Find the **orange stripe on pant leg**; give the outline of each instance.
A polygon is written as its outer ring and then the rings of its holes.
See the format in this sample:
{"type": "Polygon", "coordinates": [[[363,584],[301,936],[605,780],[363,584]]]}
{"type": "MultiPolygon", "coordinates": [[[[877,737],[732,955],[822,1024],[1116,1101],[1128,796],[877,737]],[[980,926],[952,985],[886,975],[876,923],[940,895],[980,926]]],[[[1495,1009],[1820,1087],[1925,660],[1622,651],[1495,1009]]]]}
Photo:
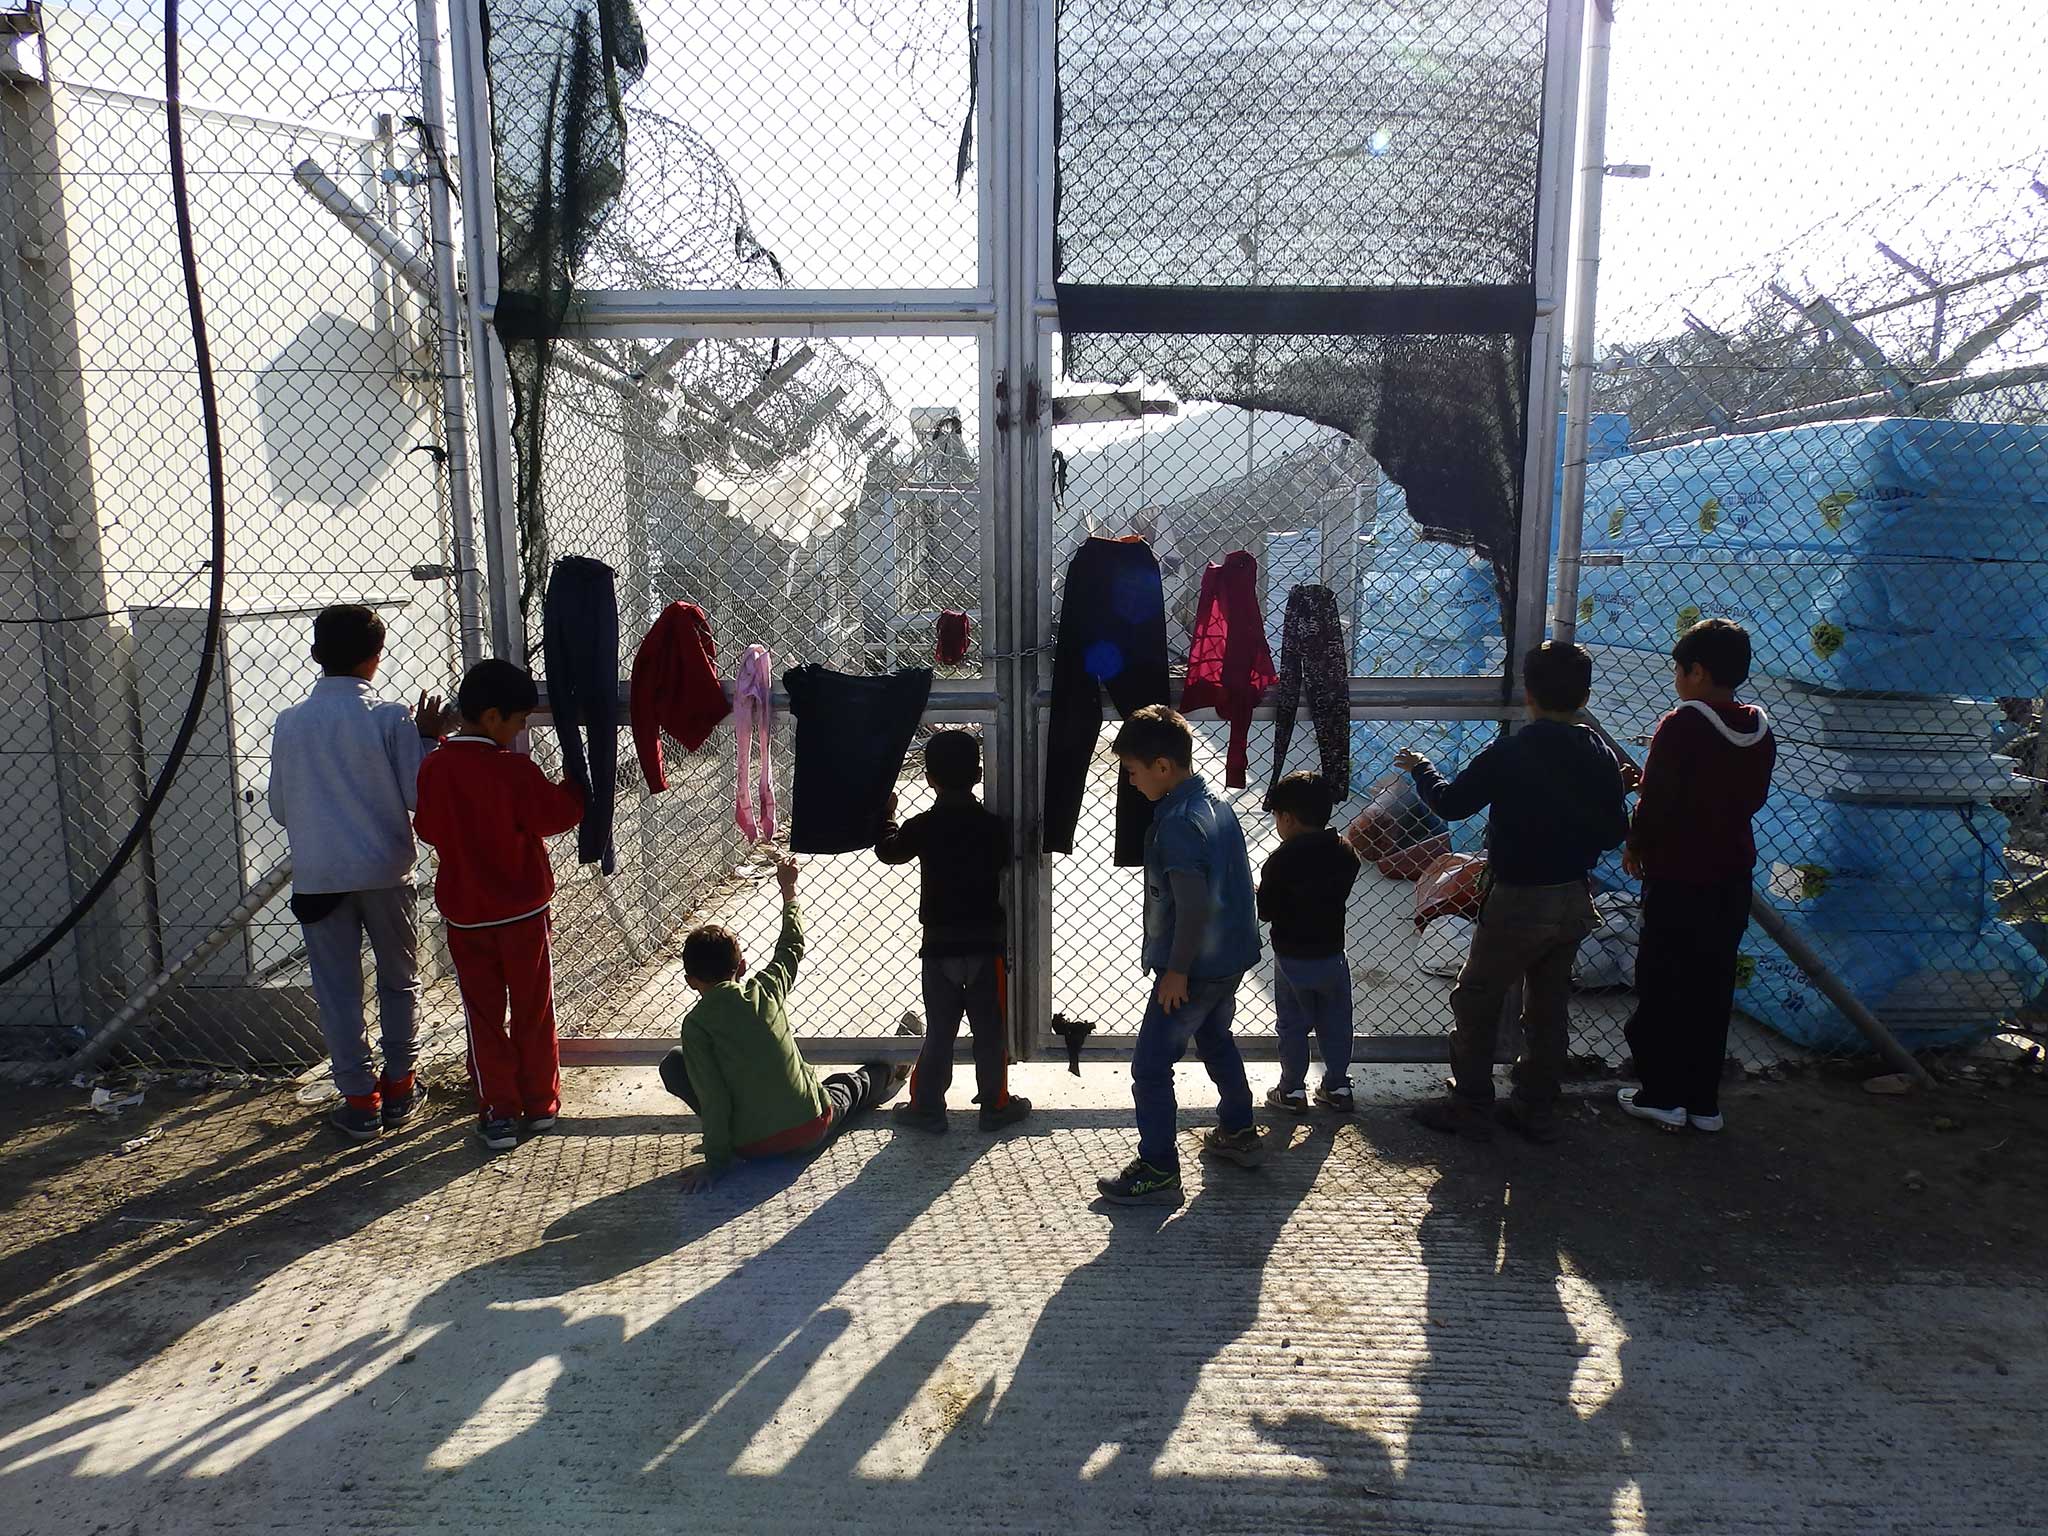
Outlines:
{"type": "Polygon", "coordinates": [[[994,959],[999,1018],[1003,1032],[1003,1072],[998,1107],[1006,1105],[1010,1097],[1007,1074],[1010,1061],[1008,1046],[1008,1017],[1007,972],[1005,958],[998,954],[994,959]]]}

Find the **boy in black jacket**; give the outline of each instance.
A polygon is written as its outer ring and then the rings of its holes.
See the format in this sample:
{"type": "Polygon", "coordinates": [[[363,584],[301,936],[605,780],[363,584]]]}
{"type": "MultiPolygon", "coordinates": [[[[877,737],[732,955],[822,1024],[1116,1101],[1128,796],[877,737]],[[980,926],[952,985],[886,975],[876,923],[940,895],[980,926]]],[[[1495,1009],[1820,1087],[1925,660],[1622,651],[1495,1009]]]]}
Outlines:
{"type": "Polygon", "coordinates": [[[1359,855],[1328,824],[1334,803],[1331,789],[1319,775],[1298,771],[1278,780],[1268,799],[1282,843],[1262,865],[1256,900],[1258,918],[1270,924],[1275,963],[1274,999],[1281,1066],[1281,1082],[1266,1095],[1267,1107],[1297,1116],[1308,1113],[1306,1086],[1311,1032],[1321,1050],[1324,1072],[1314,1100],[1318,1105],[1347,1115],[1356,1107],[1348,1076],[1353,1040],[1351,975],[1344,949],[1346,904],[1360,869],[1359,855]]]}
{"type": "Polygon", "coordinates": [[[1506,992],[1518,978],[1524,980],[1522,1053],[1513,1070],[1514,1092],[1499,1118],[1537,1142],[1556,1139],[1556,1101],[1568,1049],[1568,1006],[1571,969],[1579,945],[1596,924],[1587,875],[1602,853],[1621,845],[1628,832],[1623,775],[1613,754],[1595,732],[1574,722],[1590,693],[1592,658],[1579,646],[1544,642],[1526,656],[1522,675],[1531,722],[1481,751],[1455,780],[1447,783],[1427,759],[1409,750],[1395,756],[1396,766],[1410,772],[1426,805],[1447,820],[1461,820],[1491,806],[1488,836],[1489,885],[1467,960],[1453,989],[1452,1091],[1448,1099],[1416,1108],[1414,1118],[1430,1128],[1484,1141],[1491,1138],[1494,1047],[1506,992]]]}
{"type": "Polygon", "coordinates": [[[938,1134],[948,1129],[944,1100],[952,1078],[954,1048],[963,1013],[971,1030],[982,1130],[993,1131],[1016,1123],[1030,1114],[1030,1100],[1008,1093],[1004,1008],[1005,922],[999,894],[999,879],[1010,858],[1006,827],[973,793],[982,776],[979,739],[965,730],[936,731],[925,746],[926,778],[938,795],[934,806],[898,827],[894,795],[875,852],[885,864],[920,863],[919,915],[925,931],[920,954],[927,1029],[907,1101],[894,1112],[898,1124],[938,1134]]]}

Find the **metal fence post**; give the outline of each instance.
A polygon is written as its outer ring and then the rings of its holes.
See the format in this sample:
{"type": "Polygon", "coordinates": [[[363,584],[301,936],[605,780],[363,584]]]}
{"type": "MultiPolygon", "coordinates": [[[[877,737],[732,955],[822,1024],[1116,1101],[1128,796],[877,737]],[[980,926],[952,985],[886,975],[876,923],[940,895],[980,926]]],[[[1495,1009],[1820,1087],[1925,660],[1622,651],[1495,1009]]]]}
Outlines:
{"type": "Polygon", "coordinates": [[[493,654],[523,663],[527,651],[520,599],[519,536],[507,364],[493,325],[499,287],[494,158],[481,0],[451,0],[451,62],[457,115],[465,263],[467,270],[466,315],[478,432],[479,472],[493,654]]]}
{"type": "Polygon", "coordinates": [[[1593,386],[1596,306],[1605,157],[1608,83],[1612,44],[1612,0],[1589,0],[1591,15],[1585,51],[1586,80],[1583,140],[1580,147],[1577,249],[1571,284],[1572,318],[1562,487],[1557,514],[1556,598],[1550,633],[1560,642],[1571,643],[1576,635],[1586,473],[1593,386]]]}
{"type": "Polygon", "coordinates": [[[463,393],[462,306],[458,290],[452,213],[446,155],[447,127],[442,85],[439,0],[415,0],[421,79],[421,125],[428,160],[427,183],[435,292],[437,355],[445,462],[442,467],[448,489],[461,660],[465,670],[484,654],[481,584],[476,559],[469,442],[463,393]]]}

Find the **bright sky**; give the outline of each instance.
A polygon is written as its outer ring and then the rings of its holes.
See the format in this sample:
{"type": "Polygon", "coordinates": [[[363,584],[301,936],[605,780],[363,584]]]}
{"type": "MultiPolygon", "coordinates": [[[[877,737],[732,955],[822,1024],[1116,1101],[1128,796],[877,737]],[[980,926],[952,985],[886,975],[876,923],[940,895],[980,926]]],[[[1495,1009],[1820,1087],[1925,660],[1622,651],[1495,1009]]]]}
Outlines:
{"type": "MultiPolygon", "coordinates": [[[[1650,162],[1650,181],[1608,181],[1600,307],[1606,339],[1629,312],[1756,260],[1815,224],[1912,185],[2021,160],[2041,165],[2048,146],[2048,26],[2037,0],[1620,0],[1610,100],[1608,160],[1650,162]]],[[[966,97],[965,7],[956,0],[639,0],[652,63],[630,101],[682,120],[708,141],[737,181],[755,233],[805,286],[941,287],[972,284],[976,259],[974,183],[956,194],[952,169],[966,97]]],[[[198,88],[209,99],[352,123],[359,114],[333,91],[389,84],[379,75],[400,72],[413,10],[409,0],[185,0],[198,88]],[[243,59],[295,60],[248,68],[243,59]]],[[[976,405],[972,347],[893,340],[853,348],[880,370],[898,405],[976,405]]],[[[141,34],[161,23],[156,0],[59,0],[60,7],[123,17],[141,34]]],[[[162,65],[140,46],[116,73],[146,84],[162,65]]],[[[1892,243],[1913,256],[1913,230],[1892,243]]]]}
{"type": "MultiPolygon", "coordinates": [[[[1600,310],[1607,322],[1765,256],[1817,223],[1919,183],[2043,156],[2048,137],[2048,34],[2038,0],[1623,0],[1615,30],[1607,159],[1651,163],[1649,181],[1608,181],[1600,310]]],[[[760,236],[806,285],[935,286],[968,280],[973,260],[973,191],[956,198],[951,174],[957,129],[947,110],[964,99],[964,66],[957,42],[961,7],[892,0],[643,0],[654,62],[635,99],[685,116],[727,158],[760,236]],[[935,18],[940,51],[908,60],[890,45],[918,32],[917,18],[935,18]]],[[[973,402],[963,352],[899,344],[868,351],[900,404],[973,402]]],[[[1910,229],[1895,244],[1912,256],[1910,229]]]]}

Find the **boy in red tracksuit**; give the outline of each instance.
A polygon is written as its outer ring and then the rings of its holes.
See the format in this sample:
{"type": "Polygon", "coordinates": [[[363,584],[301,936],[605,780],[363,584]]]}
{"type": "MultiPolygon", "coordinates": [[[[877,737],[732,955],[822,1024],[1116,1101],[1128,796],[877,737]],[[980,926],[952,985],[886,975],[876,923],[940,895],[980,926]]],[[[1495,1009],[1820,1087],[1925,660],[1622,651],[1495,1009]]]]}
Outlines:
{"type": "Polygon", "coordinates": [[[552,1129],[560,1106],[559,1058],[552,999],[549,907],[555,884],[544,839],[574,829],[583,817],[583,799],[573,786],[552,782],[528,756],[510,750],[539,700],[530,674],[508,661],[491,658],[469,669],[457,695],[462,727],[425,760],[418,775],[415,830],[439,855],[434,899],[443,916],[466,1017],[469,1069],[479,1104],[479,1136],[492,1151],[515,1147],[521,1125],[530,1133],[552,1129]]]}
{"type": "Polygon", "coordinates": [[[1733,698],[1751,670],[1751,640],[1745,628],[1725,619],[1707,619],[1689,628],[1673,649],[1673,682],[1680,706],[1663,717],[1652,738],[1623,864],[1643,881],[1643,915],[1636,970],[1638,1008],[1625,1028],[1641,1087],[1619,1090],[1623,1111],[1671,1130],[1720,1131],[1724,1125],[1718,1098],[1737,977],[1739,946],[1749,920],[1753,869],[1757,855],[1751,820],[1767,801],[1776,747],[1764,710],[1733,698]]]}

